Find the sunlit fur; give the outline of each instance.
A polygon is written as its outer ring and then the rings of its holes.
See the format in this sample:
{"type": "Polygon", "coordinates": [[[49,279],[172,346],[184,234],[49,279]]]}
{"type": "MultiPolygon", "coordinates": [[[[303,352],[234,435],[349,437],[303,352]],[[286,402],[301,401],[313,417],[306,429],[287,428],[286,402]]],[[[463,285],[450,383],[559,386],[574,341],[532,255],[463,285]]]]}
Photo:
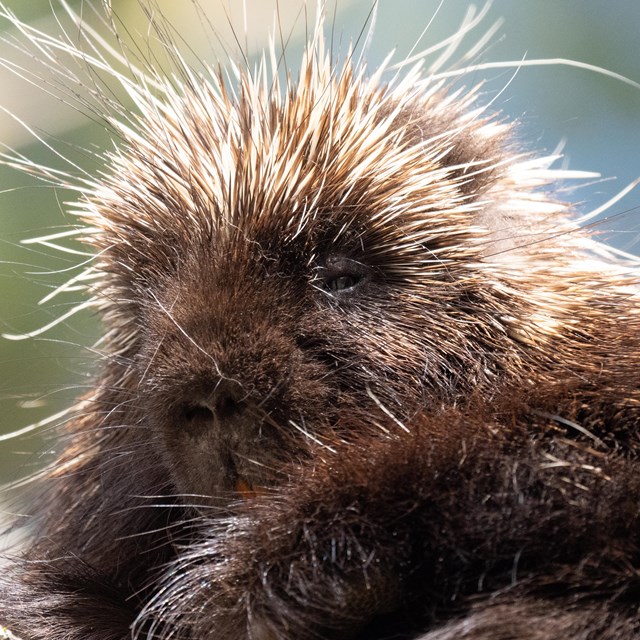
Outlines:
{"type": "MultiPolygon", "coordinates": [[[[640,632],[638,605],[640,471],[638,441],[640,342],[637,261],[614,256],[573,221],[571,208],[553,195],[553,184],[578,174],[550,168],[556,159],[521,153],[513,126],[479,105],[480,87],[454,91],[445,74],[421,65],[393,74],[391,61],[371,73],[352,51],[339,63],[327,52],[320,18],[310,37],[296,80],[281,71],[275,46],[258,65],[195,73],[186,66],[172,41],[164,40],[177,72],[168,78],[129,51],[112,49],[85,25],[78,47],[21,25],[25,46],[37,47],[45,64],[59,52],[112,77],[136,105],[132,112],[96,81],[83,92],[81,107],[101,117],[113,133],[114,148],[103,153],[104,169],[94,176],[55,172],[13,155],[4,162],[80,192],[73,212],[85,223],[81,234],[97,257],[66,289],[86,283],[104,323],[104,363],[93,388],[63,419],[61,456],[34,481],[28,543],[0,583],[0,622],[24,639],[112,640],[127,638],[256,640],[320,638],[529,639],[635,638],[640,632]]],[[[66,87],[87,82],[51,62],[66,87]]],[[[167,39],[167,26],[160,21],[157,34],[167,39]]]]}

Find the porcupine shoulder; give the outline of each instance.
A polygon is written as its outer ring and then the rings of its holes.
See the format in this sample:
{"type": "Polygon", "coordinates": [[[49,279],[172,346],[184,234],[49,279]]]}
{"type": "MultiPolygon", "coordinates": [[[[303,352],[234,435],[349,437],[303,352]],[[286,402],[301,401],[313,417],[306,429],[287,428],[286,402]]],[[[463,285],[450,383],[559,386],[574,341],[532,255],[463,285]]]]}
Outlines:
{"type": "MultiPolygon", "coordinates": [[[[553,197],[551,159],[526,156],[513,141],[512,127],[476,105],[479,91],[457,92],[417,69],[388,84],[358,63],[331,64],[319,26],[310,38],[297,81],[280,87],[277,72],[241,68],[233,86],[215,71],[204,77],[185,68],[170,80],[151,69],[118,78],[136,103],[135,115],[99,96],[118,146],[104,155],[105,169],[93,182],[78,185],[87,241],[96,251],[94,300],[105,324],[105,362],[95,384],[62,426],[63,451],[40,485],[27,549],[0,580],[0,622],[24,639],[99,640],[141,638],[257,640],[315,638],[521,638],[634,638],[637,634],[638,497],[639,332],[637,278],[572,221],[571,208],[553,197]]],[[[104,69],[101,58],[66,47],[72,57],[104,69]]]]}

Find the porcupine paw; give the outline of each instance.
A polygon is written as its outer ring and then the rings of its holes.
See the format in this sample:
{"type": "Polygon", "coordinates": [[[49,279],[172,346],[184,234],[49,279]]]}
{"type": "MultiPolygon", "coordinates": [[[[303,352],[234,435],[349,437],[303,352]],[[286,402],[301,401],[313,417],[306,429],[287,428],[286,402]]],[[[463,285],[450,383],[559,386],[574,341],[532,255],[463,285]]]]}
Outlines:
{"type": "Polygon", "coordinates": [[[193,630],[195,637],[217,638],[221,633],[226,638],[237,640],[346,640],[359,637],[359,632],[375,618],[395,610],[401,601],[402,589],[397,573],[375,566],[375,560],[370,566],[342,567],[338,575],[325,570],[298,572],[296,558],[290,557],[270,566],[256,562],[252,572],[243,571],[235,572],[228,566],[218,573],[217,579],[209,584],[206,596],[208,611],[217,610],[216,616],[208,616],[208,622],[215,620],[214,627],[202,628],[197,624],[193,630]],[[285,571],[289,571],[289,580],[280,580],[285,571]]]}
{"type": "Polygon", "coordinates": [[[254,620],[249,637],[253,640],[321,640],[347,640],[358,637],[362,629],[378,616],[386,614],[396,609],[401,601],[401,590],[399,581],[391,572],[369,571],[359,570],[359,574],[341,578],[334,578],[324,583],[320,579],[316,585],[311,584],[287,603],[282,602],[274,603],[273,614],[281,620],[282,626],[273,625],[264,618],[254,620]],[[279,616],[283,611],[287,613],[283,616],[279,616]]]}

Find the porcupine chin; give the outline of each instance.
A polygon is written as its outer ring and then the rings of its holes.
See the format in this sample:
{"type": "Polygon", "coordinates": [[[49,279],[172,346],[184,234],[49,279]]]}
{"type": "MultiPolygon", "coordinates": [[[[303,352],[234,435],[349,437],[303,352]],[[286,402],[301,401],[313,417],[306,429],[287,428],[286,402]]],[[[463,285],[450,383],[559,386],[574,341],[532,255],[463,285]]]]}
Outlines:
{"type": "Polygon", "coordinates": [[[430,71],[368,72],[353,54],[332,65],[320,20],[310,36],[297,81],[281,79],[275,52],[253,72],[242,66],[232,82],[215,70],[202,75],[181,64],[165,23],[156,24],[180,72],[168,78],[128,50],[126,64],[85,26],[79,49],[24,27],[23,35],[45,55],[60,52],[118,80],[137,106],[132,114],[95,81],[86,106],[101,114],[114,134],[115,150],[104,153],[105,170],[90,180],[57,175],[16,157],[5,161],[80,191],[78,210],[97,256],[86,274],[105,325],[105,362],[91,392],[69,413],[62,426],[63,452],[37,483],[30,537],[22,556],[0,579],[0,623],[26,639],[98,640],[136,638],[260,640],[317,638],[630,639],[639,634],[638,591],[640,475],[636,429],[640,408],[637,266],[614,257],[572,221],[571,209],[551,195],[553,181],[572,175],[549,168],[553,158],[534,158],[518,150],[511,126],[477,105],[480,90],[455,91],[430,71]]]}

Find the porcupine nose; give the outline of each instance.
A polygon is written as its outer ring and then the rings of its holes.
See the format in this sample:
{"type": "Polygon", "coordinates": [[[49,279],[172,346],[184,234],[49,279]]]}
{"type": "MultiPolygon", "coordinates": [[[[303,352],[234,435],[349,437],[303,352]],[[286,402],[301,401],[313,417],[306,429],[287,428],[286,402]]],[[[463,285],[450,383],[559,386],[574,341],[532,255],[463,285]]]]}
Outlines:
{"type": "Polygon", "coordinates": [[[247,477],[243,462],[244,455],[240,453],[247,444],[254,441],[259,430],[252,415],[250,402],[246,399],[247,395],[240,384],[232,381],[222,380],[216,384],[214,391],[208,396],[198,402],[184,405],[183,416],[187,429],[196,437],[203,437],[214,443],[223,472],[223,486],[234,490],[240,496],[246,499],[253,498],[260,494],[260,488],[255,486],[251,479],[247,477]]]}
{"type": "Polygon", "coordinates": [[[241,421],[246,409],[246,404],[243,400],[244,394],[239,384],[232,381],[223,380],[218,382],[212,392],[184,405],[182,411],[186,427],[193,432],[201,432],[213,429],[220,429],[226,432],[233,428],[233,422],[241,421]]]}

